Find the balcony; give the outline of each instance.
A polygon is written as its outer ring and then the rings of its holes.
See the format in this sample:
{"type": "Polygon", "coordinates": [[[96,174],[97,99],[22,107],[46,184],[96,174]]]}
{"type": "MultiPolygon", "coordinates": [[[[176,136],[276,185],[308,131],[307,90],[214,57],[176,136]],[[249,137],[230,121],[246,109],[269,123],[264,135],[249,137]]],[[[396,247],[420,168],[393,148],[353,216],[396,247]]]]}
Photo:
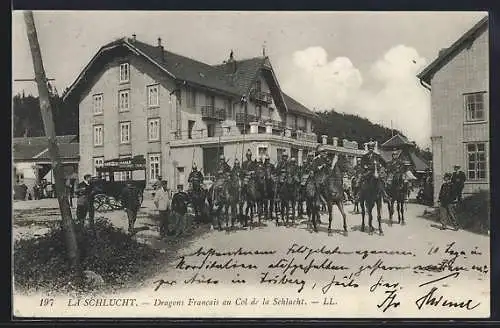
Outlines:
{"type": "Polygon", "coordinates": [[[259,122],[260,120],[257,116],[253,114],[237,113],[236,114],[236,123],[239,124],[248,124],[251,122],[259,122]]]}
{"type": "Polygon", "coordinates": [[[317,142],[317,135],[314,133],[310,133],[304,132],[301,130],[297,130],[296,133],[296,139],[300,141],[315,142],[317,142]]]}
{"type": "Polygon", "coordinates": [[[269,92],[257,91],[253,93],[252,93],[250,97],[250,99],[257,103],[270,104],[272,103],[272,97],[270,93],[269,92]]]}
{"type": "Polygon", "coordinates": [[[217,120],[221,121],[225,120],[225,114],[226,114],[224,109],[216,108],[215,106],[209,105],[204,105],[206,106],[201,106],[201,115],[203,120],[217,120]]]}

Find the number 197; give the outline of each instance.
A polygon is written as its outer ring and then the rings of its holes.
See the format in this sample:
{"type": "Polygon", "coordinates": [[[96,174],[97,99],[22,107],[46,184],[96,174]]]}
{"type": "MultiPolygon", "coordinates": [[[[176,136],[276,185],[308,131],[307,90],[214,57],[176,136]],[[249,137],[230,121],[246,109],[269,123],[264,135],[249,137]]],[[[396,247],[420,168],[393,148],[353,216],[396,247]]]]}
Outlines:
{"type": "Polygon", "coordinates": [[[40,301],[39,307],[40,306],[53,306],[54,300],[53,298],[42,298],[40,301]]]}

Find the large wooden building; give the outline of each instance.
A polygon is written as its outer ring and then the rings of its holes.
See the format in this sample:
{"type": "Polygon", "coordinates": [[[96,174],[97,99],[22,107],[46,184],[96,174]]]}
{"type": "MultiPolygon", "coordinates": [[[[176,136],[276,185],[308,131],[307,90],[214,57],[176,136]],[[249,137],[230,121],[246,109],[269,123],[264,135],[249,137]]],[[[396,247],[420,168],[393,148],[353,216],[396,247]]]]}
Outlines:
{"type": "Polygon", "coordinates": [[[317,115],[282,91],[267,55],[238,61],[232,51],[221,65],[210,65],[164,50],[160,38],[155,46],[137,40],[135,36],[121,38],[103,46],[91,60],[63,96],[65,101],[73,101],[79,105],[80,173],[95,173],[95,168],[110,158],[144,155],[147,161],[146,178],[139,172],[130,173],[134,179],[147,179],[150,184],[160,175],[167,178],[170,187],[187,185],[187,177],[194,162],[207,175],[213,174],[216,169],[218,155],[224,155],[231,165],[236,158],[243,159],[243,153],[250,149],[255,157],[265,154],[269,155],[272,162],[276,162],[285,150],[300,162],[307,152],[315,149],[320,138],[333,151],[345,153],[353,158],[364,153],[354,141],[333,139],[330,143],[325,136],[319,138],[314,134],[312,123],[317,115]]]}
{"type": "Polygon", "coordinates": [[[434,193],[434,201],[437,201],[439,190],[442,184],[443,176],[446,172],[453,172],[453,165],[460,165],[467,177],[463,194],[470,194],[483,189],[489,190],[489,153],[490,149],[489,116],[489,64],[488,19],[486,16],[448,48],[441,50],[438,57],[418,75],[422,85],[431,91],[431,105],[433,169],[434,193]]]}

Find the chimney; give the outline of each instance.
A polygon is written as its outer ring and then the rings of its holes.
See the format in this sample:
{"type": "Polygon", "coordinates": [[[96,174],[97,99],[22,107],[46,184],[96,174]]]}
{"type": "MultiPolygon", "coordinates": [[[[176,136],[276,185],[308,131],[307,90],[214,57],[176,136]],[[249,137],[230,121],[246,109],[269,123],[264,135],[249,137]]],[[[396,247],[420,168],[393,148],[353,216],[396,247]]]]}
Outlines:
{"type": "Polygon", "coordinates": [[[237,68],[236,62],[234,58],[234,52],[235,51],[231,50],[228,61],[226,63],[226,73],[230,75],[235,73],[237,68]]]}
{"type": "Polygon", "coordinates": [[[159,55],[162,61],[165,61],[164,50],[164,48],[162,44],[162,40],[161,37],[158,37],[157,42],[157,46],[159,49],[159,53],[160,51],[159,55]]]}
{"type": "Polygon", "coordinates": [[[135,43],[136,39],[136,34],[132,34],[132,39],[135,43]]]}

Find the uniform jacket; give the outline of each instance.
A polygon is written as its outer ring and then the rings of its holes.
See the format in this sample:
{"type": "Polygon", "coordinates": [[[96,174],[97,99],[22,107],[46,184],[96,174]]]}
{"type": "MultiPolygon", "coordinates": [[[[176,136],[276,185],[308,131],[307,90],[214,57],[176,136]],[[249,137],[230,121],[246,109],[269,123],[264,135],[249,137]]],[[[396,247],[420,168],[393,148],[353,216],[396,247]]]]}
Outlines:
{"type": "Polygon", "coordinates": [[[374,152],[370,153],[368,153],[362,156],[361,161],[361,165],[364,170],[372,166],[375,160],[385,168],[387,168],[387,164],[385,160],[382,157],[382,156],[374,152]]]}
{"type": "Polygon", "coordinates": [[[446,182],[442,184],[439,194],[439,200],[442,206],[446,206],[450,204],[453,200],[452,185],[450,182],[446,182]]]}
{"type": "Polygon", "coordinates": [[[242,170],[246,173],[250,172],[251,171],[255,171],[256,169],[256,162],[252,160],[248,160],[248,159],[244,161],[242,165],[242,170]]]}
{"type": "Polygon", "coordinates": [[[191,172],[188,178],[188,182],[192,183],[194,179],[201,183],[202,181],[203,183],[203,173],[202,175],[201,171],[196,170],[191,172]]]}
{"type": "Polygon", "coordinates": [[[133,186],[126,186],[123,190],[121,196],[122,200],[124,203],[125,208],[128,209],[137,211],[139,209],[141,205],[139,201],[139,190],[133,186]]]}
{"type": "Polygon", "coordinates": [[[460,170],[460,171],[452,173],[451,182],[452,184],[456,186],[463,186],[466,180],[466,176],[464,172],[460,170]]]}
{"type": "Polygon", "coordinates": [[[84,206],[86,206],[91,199],[93,195],[92,194],[92,186],[90,183],[88,184],[84,181],[83,181],[78,184],[77,189],[78,200],[77,201],[77,205],[84,206]]]}

